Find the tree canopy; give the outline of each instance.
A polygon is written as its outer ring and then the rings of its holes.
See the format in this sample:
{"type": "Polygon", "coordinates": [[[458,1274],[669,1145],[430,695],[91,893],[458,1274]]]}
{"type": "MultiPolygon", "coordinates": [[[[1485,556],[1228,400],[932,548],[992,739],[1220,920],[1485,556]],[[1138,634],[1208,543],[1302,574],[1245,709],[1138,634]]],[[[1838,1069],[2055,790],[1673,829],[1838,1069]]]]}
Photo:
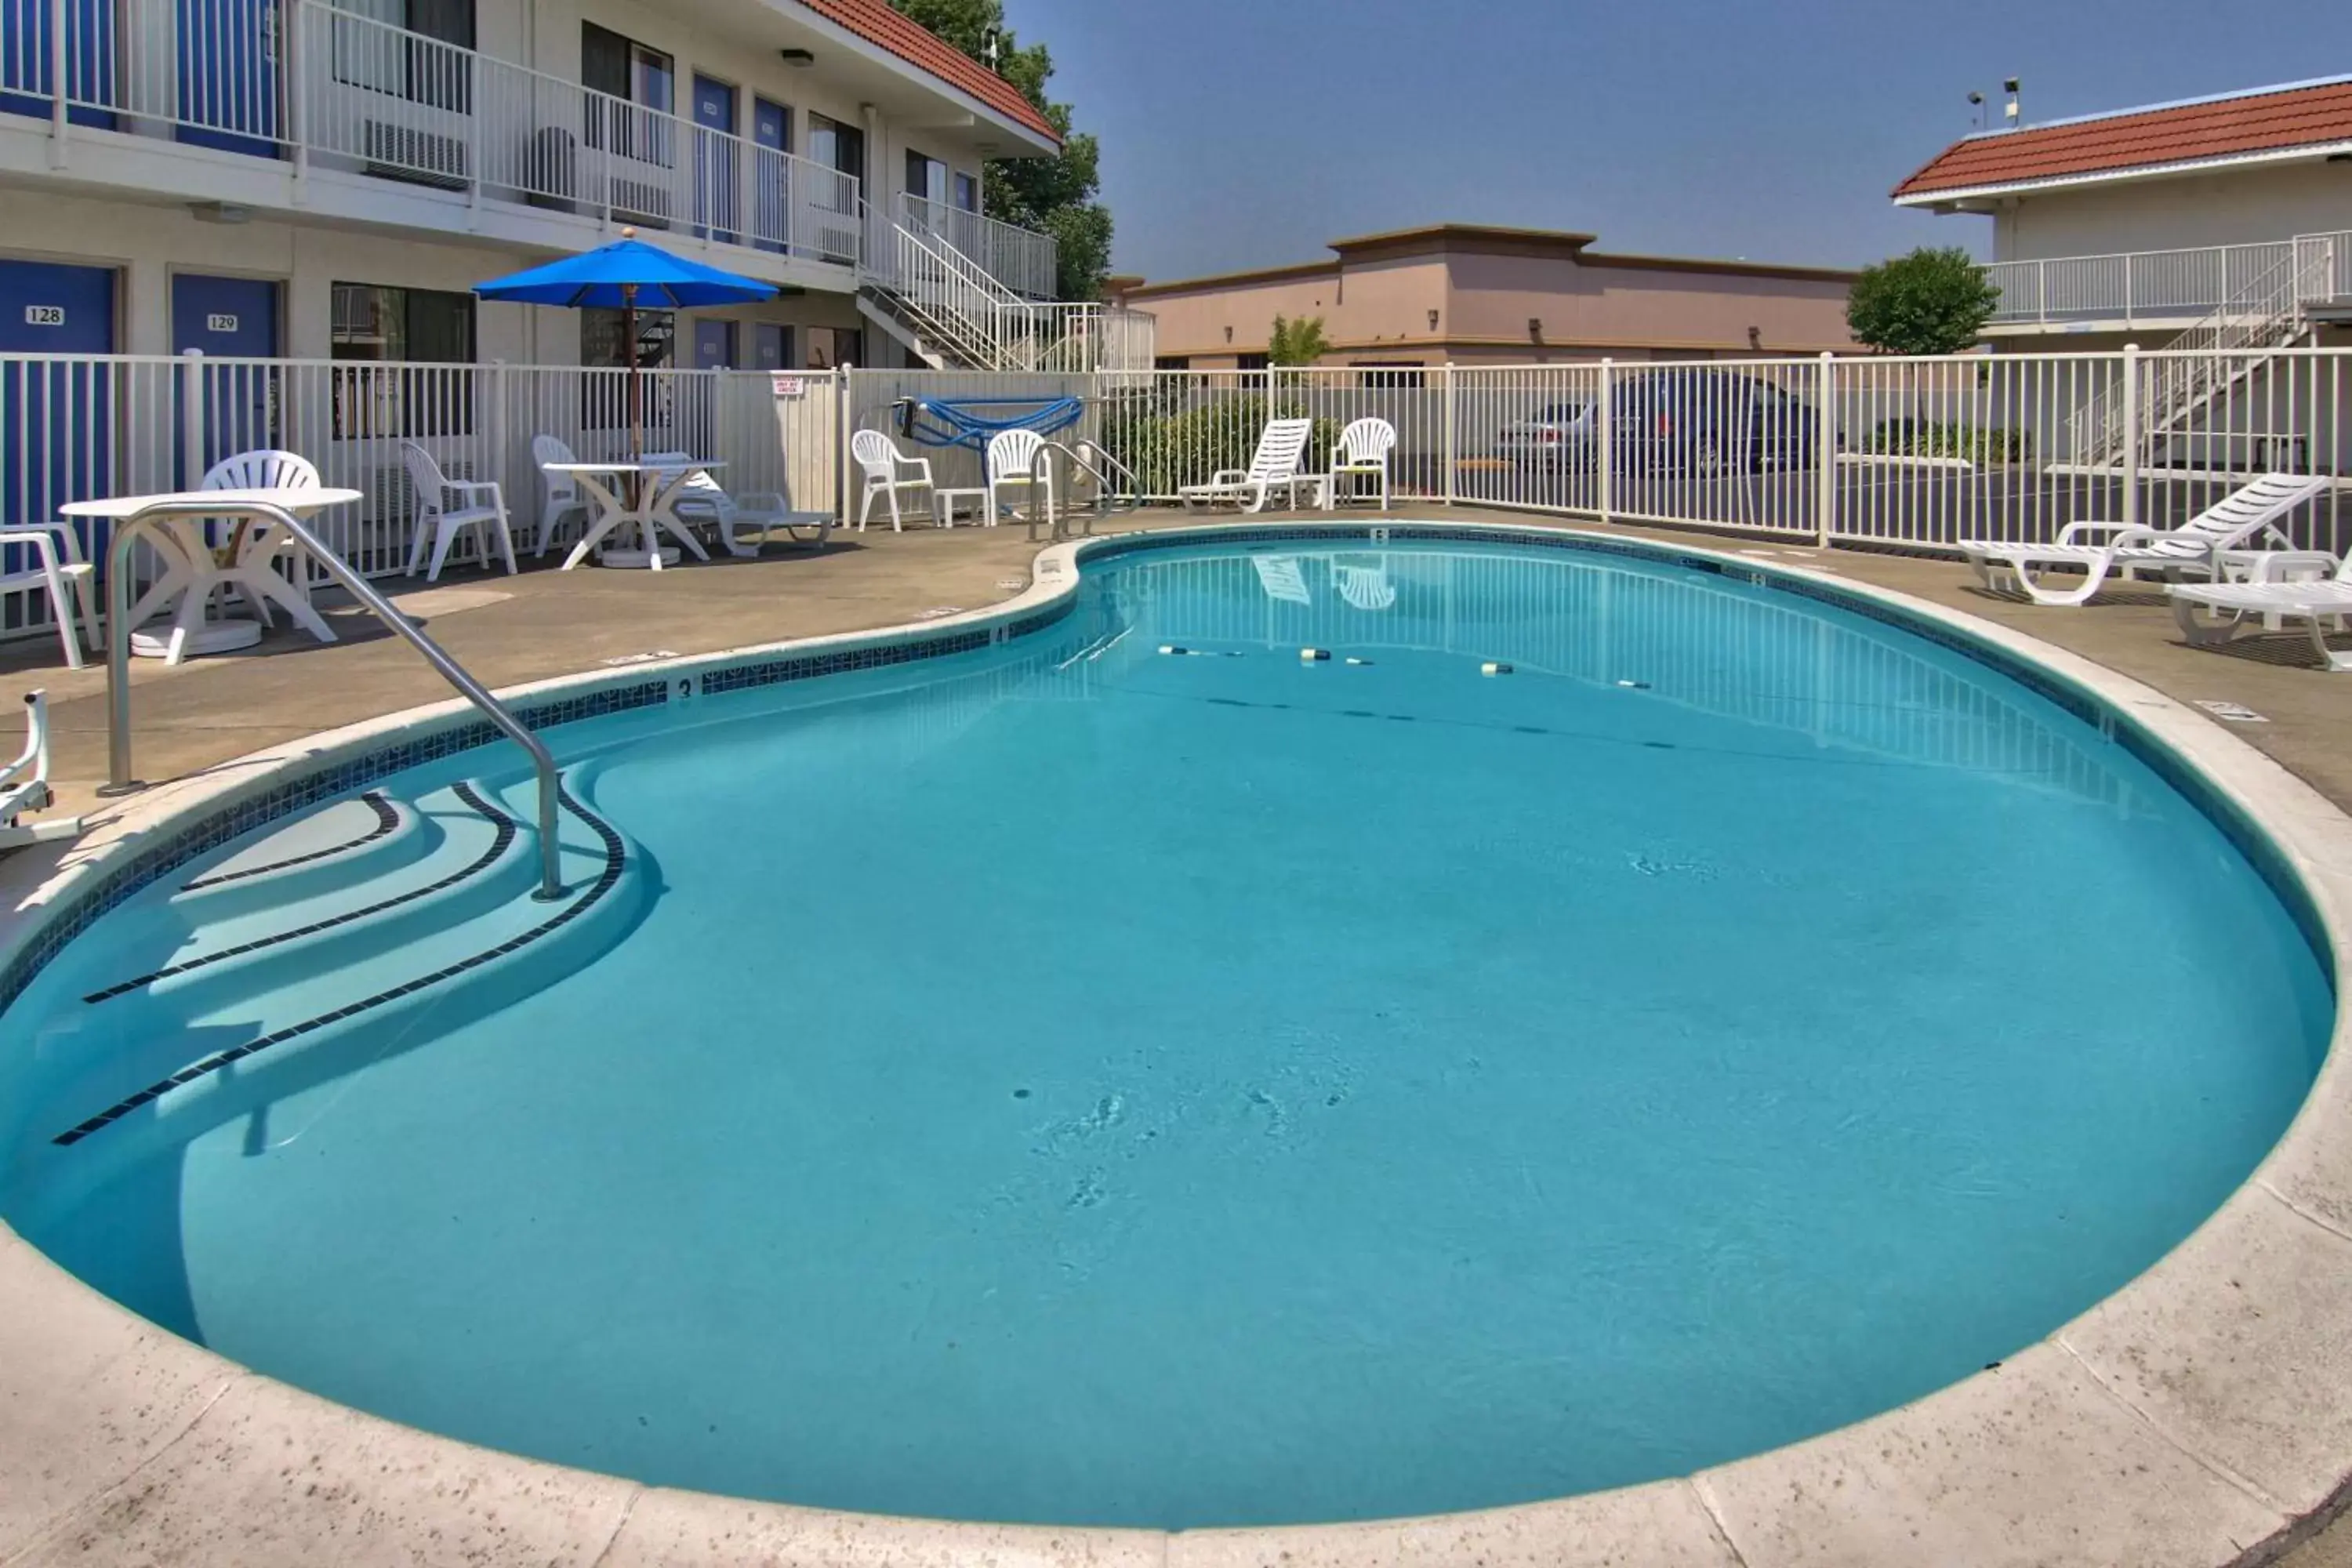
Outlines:
{"type": "Polygon", "coordinates": [[[1954,353],[1975,343],[1999,301],[1999,290],[1988,280],[1984,269],[1961,248],[1922,248],[1864,269],[1851,287],[1846,314],[1850,329],[1859,342],[1892,353],[1915,356],[1954,353]]]}
{"type": "Polygon", "coordinates": [[[1052,235],[1056,239],[1060,293],[1069,300],[1097,300],[1108,271],[1113,227],[1110,213],[1099,201],[1099,149],[1095,136],[1073,132],[1070,106],[1048,100],[1045,89],[1055,68],[1045,44],[1022,45],[1004,21],[1002,0],[889,0],[892,6],[975,60],[992,67],[1021,91],[1064,139],[1059,156],[991,161],[984,171],[984,203],[988,216],[1052,235]],[[994,61],[989,58],[992,36],[997,47],[994,61]]]}
{"type": "Polygon", "coordinates": [[[1267,363],[1276,366],[1305,366],[1317,364],[1330,351],[1321,316],[1291,321],[1278,315],[1274,320],[1268,348],[1267,363]]]}

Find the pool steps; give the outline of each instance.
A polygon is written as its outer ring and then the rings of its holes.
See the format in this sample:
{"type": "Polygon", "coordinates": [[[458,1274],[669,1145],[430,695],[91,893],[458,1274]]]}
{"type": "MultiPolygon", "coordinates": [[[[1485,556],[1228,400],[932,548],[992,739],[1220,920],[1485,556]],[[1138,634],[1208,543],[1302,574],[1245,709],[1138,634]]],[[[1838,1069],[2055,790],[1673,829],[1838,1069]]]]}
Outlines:
{"type": "MultiPolygon", "coordinates": [[[[393,1052],[431,1042],[468,1020],[513,1004],[606,952],[634,925],[656,889],[643,854],[572,795],[562,818],[563,900],[538,900],[539,847],[530,826],[531,779],[473,780],[431,790],[371,822],[335,802],[210,865],[194,866],[169,894],[124,912],[136,916],[109,951],[120,977],[53,1014],[36,1047],[54,1066],[36,1105],[18,1108],[42,1145],[79,1153],[70,1180],[77,1187],[157,1142],[184,1142],[205,1128],[393,1052]],[[259,873],[217,881],[223,868],[259,873]],[[338,811],[332,826],[310,820],[338,811]]],[[[589,784],[593,763],[566,775],[573,792],[589,784]]]]}

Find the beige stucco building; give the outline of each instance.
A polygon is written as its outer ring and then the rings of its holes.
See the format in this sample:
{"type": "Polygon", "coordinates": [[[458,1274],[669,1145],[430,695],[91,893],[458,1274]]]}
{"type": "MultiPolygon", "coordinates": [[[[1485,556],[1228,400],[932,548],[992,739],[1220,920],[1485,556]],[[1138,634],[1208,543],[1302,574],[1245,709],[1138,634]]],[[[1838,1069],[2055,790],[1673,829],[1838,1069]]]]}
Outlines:
{"type": "Polygon", "coordinates": [[[1275,317],[1322,319],[1332,364],[1513,363],[1853,350],[1843,316],[1851,271],[1759,263],[1611,254],[1591,249],[1593,235],[1460,225],[1443,225],[1334,241],[1330,260],[1165,283],[1114,279],[1113,297],[1158,318],[1158,355],[1165,367],[1246,369],[1263,363],[1275,317]]]}

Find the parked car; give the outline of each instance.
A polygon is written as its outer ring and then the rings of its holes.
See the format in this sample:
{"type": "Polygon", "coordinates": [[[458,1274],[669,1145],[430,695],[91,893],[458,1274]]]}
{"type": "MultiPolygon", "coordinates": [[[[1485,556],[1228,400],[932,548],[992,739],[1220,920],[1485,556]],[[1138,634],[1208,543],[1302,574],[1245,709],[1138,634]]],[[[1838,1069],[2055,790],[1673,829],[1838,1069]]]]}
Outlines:
{"type": "MultiPolygon", "coordinates": [[[[1620,373],[1610,389],[1610,432],[1615,469],[1633,472],[1716,472],[1808,467],[1815,461],[1820,437],[1818,416],[1811,406],[1760,376],[1729,368],[1677,366],[1620,373]]],[[[1588,468],[1593,463],[1597,411],[1592,401],[1553,404],[1501,427],[1495,454],[1524,468],[1588,468]]]]}

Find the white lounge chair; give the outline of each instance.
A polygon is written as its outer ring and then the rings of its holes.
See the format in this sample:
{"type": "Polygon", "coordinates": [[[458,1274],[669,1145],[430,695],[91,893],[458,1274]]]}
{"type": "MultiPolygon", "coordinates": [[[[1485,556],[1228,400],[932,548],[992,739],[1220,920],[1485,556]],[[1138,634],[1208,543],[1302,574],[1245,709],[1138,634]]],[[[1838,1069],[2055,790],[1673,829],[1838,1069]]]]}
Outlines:
{"type": "Polygon", "coordinates": [[[925,517],[935,517],[935,500],[929,493],[936,489],[929,458],[905,458],[888,437],[877,430],[860,429],[851,436],[851,454],[864,474],[857,525],[860,531],[865,531],[876,497],[886,497],[894,531],[903,531],[900,492],[925,492],[925,517]]]}
{"type": "Polygon", "coordinates": [[[474,531],[486,567],[491,561],[492,530],[509,575],[518,573],[502,492],[497,481],[449,480],[430,453],[415,442],[404,442],[403,454],[415,495],[415,513],[412,543],[405,569],[412,577],[425,561],[429,539],[430,561],[425,581],[436,582],[451,544],[461,532],[474,531]]]}
{"type": "Polygon", "coordinates": [[[1045,437],[1034,430],[1017,428],[1001,431],[988,441],[985,456],[988,521],[992,524],[1013,511],[1015,490],[1035,509],[1042,488],[1045,521],[1053,520],[1056,498],[1051,464],[1037,461],[1045,446],[1045,437]]]}
{"type": "Polygon", "coordinates": [[[541,505],[537,533],[537,555],[543,557],[562,529],[568,527],[574,515],[584,529],[593,520],[595,510],[572,473],[551,472],[546,465],[576,462],[574,449],[557,437],[543,434],[534,437],[531,447],[533,461],[541,472],[541,505]]]}
{"type": "Polygon", "coordinates": [[[1275,600],[1306,605],[1313,604],[1311,593],[1305,580],[1299,557],[1256,554],[1250,557],[1266,595],[1275,600]]]}
{"type": "Polygon", "coordinates": [[[1179,498],[1187,509],[1225,502],[1237,504],[1251,513],[1265,510],[1276,489],[1287,490],[1291,507],[1297,508],[1298,489],[1304,485],[1318,500],[1327,492],[1325,477],[1300,472],[1312,433],[1313,420],[1302,417],[1270,420],[1265,426],[1247,470],[1219,470],[1208,482],[1180,487],[1179,498]]]}
{"type": "Polygon", "coordinates": [[[2227,564],[2221,558],[2263,535],[2284,549],[2292,543],[2278,525],[2287,515],[2330,486],[2330,478],[2272,473],[2251,482],[2173,531],[2105,522],[2079,522],[2067,525],[2055,543],[2033,544],[1964,540],[1956,544],[1987,587],[2002,587],[2001,577],[2011,578],[2036,604],[2078,606],[2089,601],[2113,574],[2128,581],[2149,570],[2171,579],[2186,574],[2220,579],[2227,564]],[[2082,583],[2063,589],[2044,586],[2040,576],[2051,568],[2079,568],[2082,583]]]}
{"type": "MultiPolygon", "coordinates": [[[[824,546],[836,520],[831,512],[792,510],[784,495],[777,492],[747,492],[740,496],[730,494],[708,472],[693,468],[681,482],[671,505],[680,521],[689,526],[713,529],[730,555],[747,558],[758,556],[759,542],[745,543],[737,536],[743,531],[763,536],[772,529],[782,528],[793,542],[824,546]],[[814,540],[802,540],[798,530],[812,527],[817,531],[814,540]]],[[[659,465],[676,459],[662,474],[665,479],[691,465],[690,453],[647,454],[646,462],[659,465]]]]}
{"type": "Polygon", "coordinates": [[[1366,417],[1354,420],[1341,432],[1332,456],[1329,475],[1323,493],[1327,509],[1357,496],[1357,480],[1369,478],[1377,480],[1376,494],[1379,508],[1386,510],[1391,501],[1391,458],[1399,437],[1393,425],[1381,417],[1366,417]]]}
{"type": "Polygon", "coordinates": [[[0,530],[0,546],[31,552],[15,566],[0,568],[0,594],[28,589],[45,589],[58,629],[68,667],[78,669],[84,667],[84,637],[97,637],[100,626],[95,594],[95,565],[84,559],[78,533],[70,521],[58,522],[0,530]]]}
{"type": "Polygon", "coordinates": [[[0,767],[0,848],[79,836],[83,826],[80,817],[64,817],[26,826],[17,820],[23,814],[44,809],[54,802],[47,779],[49,769],[48,730],[45,692],[37,689],[26,695],[27,736],[25,749],[15,761],[0,767]]]}
{"type": "Polygon", "coordinates": [[[2191,646],[2212,648],[2230,642],[2250,617],[2260,617],[2265,629],[2278,629],[2287,618],[2304,621],[2324,669],[2352,674],[2352,652],[2331,651],[2326,641],[2328,630],[2344,631],[2352,614],[2352,559],[2318,552],[2274,552],[2255,557],[2252,575],[2244,581],[2172,585],[2168,588],[2178,623],[2191,646]],[[2199,620],[2200,609],[2222,616],[2218,623],[2199,620]]]}

